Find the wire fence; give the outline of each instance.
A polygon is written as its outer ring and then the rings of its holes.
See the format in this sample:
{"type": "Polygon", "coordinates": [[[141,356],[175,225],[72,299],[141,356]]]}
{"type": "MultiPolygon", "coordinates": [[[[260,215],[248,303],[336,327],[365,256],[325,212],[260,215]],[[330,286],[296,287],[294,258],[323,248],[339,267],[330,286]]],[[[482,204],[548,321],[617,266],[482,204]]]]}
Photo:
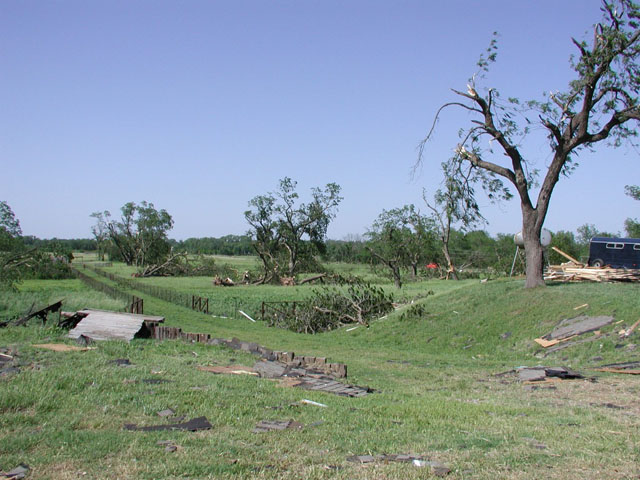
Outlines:
{"type": "Polygon", "coordinates": [[[139,313],[143,313],[143,300],[119,289],[111,285],[109,285],[85,274],[76,268],[73,268],[76,277],[92,289],[102,292],[115,299],[123,301],[126,305],[121,309],[126,312],[139,313]]]}
{"type": "Polygon", "coordinates": [[[241,304],[240,299],[235,297],[224,299],[213,299],[209,297],[184,292],[180,292],[173,289],[149,284],[133,278],[126,278],[105,271],[93,265],[88,264],[84,264],[83,267],[101,276],[110,280],[127,289],[140,291],[173,304],[221,317],[227,317],[238,318],[238,310],[247,309],[254,313],[260,312],[261,305],[241,304]],[[201,308],[206,303],[207,309],[201,308]]]}

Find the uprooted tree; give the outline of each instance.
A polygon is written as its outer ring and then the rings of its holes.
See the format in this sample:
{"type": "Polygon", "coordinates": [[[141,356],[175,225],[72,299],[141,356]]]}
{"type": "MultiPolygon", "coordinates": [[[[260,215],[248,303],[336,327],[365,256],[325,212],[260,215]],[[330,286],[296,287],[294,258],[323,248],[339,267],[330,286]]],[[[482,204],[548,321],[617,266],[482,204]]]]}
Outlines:
{"type": "Polygon", "coordinates": [[[24,268],[32,261],[34,249],[26,250],[20,240],[22,233],[19,221],[6,201],[0,201],[0,287],[9,288],[13,288],[16,282],[20,280],[24,268]]]}
{"type": "Polygon", "coordinates": [[[249,203],[250,210],[245,211],[245,218],[252,229],[247,233],[253,238],[253,247],[262,262],[263,276],[257,283],[266,283],[279,280],[283,276],[293,277],[304,263],[313,262],[315,254],[323,251],[326,234],[329,223],[335,216],[338,206],[342,199],[340,195],[340,186],[334,183],[327,184],[324,189],[311,188],[311,202],[298,204],[298,195],[296,191],[296,182],[287,177],[280,180],[277,191],[254,197],[249,203]]]}
{"type": "Polygon", "coordinates": [[[393,296],[382,289],[360,279],[353,278],[335,277],[336,284],[315,289],[309,299],[303,302],[297,303],[295,309],[284,311],[269,320],[269,325],[288,329],[301,333],[316,333],[334,329],[347,324],[355,323],[368,326],[369,322],[382,316],[393,310],[393,296]]]}
{"type": "Polygon", "coordinates": [[[72,257],[70,250],[66,249],[60,242],[50,242],[46,251],[42,251],[35,247],[29,247],[25,243],[19,221],[6,201],[0,201],[0,289],[15,289],[16,285],[26,278],[58,279],[63,278],[69,278],[73,276],[69,263],[72,257]]]}
{"type": "MultiPolygon", "coordinates": [[[[611,145],[616,146],[637,134],[634,128],[640,118],[639,98],[640,84],[640,32],[639,28],[640,7],[629,0],[606,1],[602,3],[602,21],[594,26],[591,40],[572,40],[578,54],[570,60],[575,76],[565,91],[552,92],[544,100],[521,103],[516,97],[503,102],[496,89],[489,88],[481,94],[477,92],[475,78],[471,78],[466,91],[452,90],[461,99],[442,105],[436,114],[434,125],[421,144],[418,163],[422,161],[426,142],[432,137],[436,121],[445,108],[457,108],[470,117],[471,126],[461,129],[461,139],[456,149],[456,157],[482,173],[478,179],[489,192],[504,192],[503,180],[519,195],[522,215],[522,227],[526,256],[526,288],[543,285],[543,250],[540,239],[541,230],[548,211],[552,192],[561,174],[569,175],[576,166],[575,159],[578,153],[608,139],[611,145]],[[536,171],[531,160],[524,157],[521,145],[535,123],[539,123],[546,132],[550,154],[549,164],[536,196],[532,190],[536,183],[536,171]]],[[[494,38],[486,56],[481,57],[479,64],[482,72],[486,72],[490,63],[496,60],[497,46],[494,38]]]]}
{"type": "Polygon", "coordinates": [[[108,237],[112,247],[117,255],[128,265],[134,265],[140,268],[150,265],[165,263],[172,251],[167,236],[173,225],[172,217],[164,209],[156,210],[153,204],[143,201],[138,205],[133,202],[126,203],[121,209],[121,220],[112,219],[109,211],[95,212],[91,216],[97,219],[97,224],[93,228],[94,235],[99,234],[108,237]]]}

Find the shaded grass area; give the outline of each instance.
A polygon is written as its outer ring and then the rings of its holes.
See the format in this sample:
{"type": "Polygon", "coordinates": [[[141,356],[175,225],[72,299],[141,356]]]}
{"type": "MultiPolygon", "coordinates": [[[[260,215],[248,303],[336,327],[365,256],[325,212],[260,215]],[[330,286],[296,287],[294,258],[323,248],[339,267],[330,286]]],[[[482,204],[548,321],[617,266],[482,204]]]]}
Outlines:
{"type": "MultiPolygon", "coordinates": [[[[241,320],[215,318],[145,296],[145,312],[167,316],[167,325],[228,338],[235,336],[273,348],[329,358],[349,365],[349,382],[374,387],[378,392],[357,400],[279,386],[273,381],[244,376],[218,376],[196,370],[197,365],[253,364],[255,358],[226,348],[170,341],[135,340],[129,344],[108,341],[87,352],[58,353],[35,349],[30,344],[61,338],[63,331],[33,326],[0,330],[0,345],[17,348],[22,372],[0,380],[0,469],[8,469],[23,461],[34,467],[32,478],[243,478],[429,478],[428,470],[399,464],[360,466],[344,461],[351,454],[419,453],[452,466],[451,478],[493,479],[576,478],[633,478],[638,475],[639,378],[600,374],[587,369],[595,365],[639,357],[625,346],[640,339],[635,334],[619,349],[616,335],[565,350],[544,359],[532,339],[550,331],[559,320],[579,314],[614,314],[619,327],[636,321],[640,307],[637,285],[562,285],[530,291],[523,291],[521,281],[497,281],[486,284],[441,282],[442,287],[425,283],[422,290],[434,290],[434,294],[405,306],[371,326],[307,336],[241,320]],[[524,364],[539,364],[566,364],[595,377],[597,381],[566,381],[530,391],[512,377],[491,375],[524,364]],[[188,418],[205,415],[215,427],[205,432],[131,432],[121,429],[125,422],[149,425],[165,422],[156,414],[167,407],[188,418]],[[292,418],[306,425],[324,422],[300,431],[251,434],[258,420],[292,418]],[[165,453],[158,440],[173,440],[181,447],[176,453],[165,453]],[[328,408],[290,405],[304,398],[327,404],[328,408]],[[117,358],[129,358],[133,367],[119,367],[110,362],[117,358]],[[169,383],[148,384],[147,379],[164,379],[169,383]],[[572,309],[587,302],[589,306],[577,311],[572,309]]],[[[42,283],[42,291],[59,286],[58,282],[42,283]]]]}
{"type": "Polygon", "coordinates": [[[18,318],[26,314],[32,306],[35,311],[60,300],[63,300],[63,308],[74,311],[89,307],[116,310],[122,310],[124,306],[122,301],[116,300],[100,292],[94,291],[77,279],[67,279],[48,282],[39,280],[26,280],[19,285],[17,292],[0,290],[0,319],[7,319],[18,318]]]}

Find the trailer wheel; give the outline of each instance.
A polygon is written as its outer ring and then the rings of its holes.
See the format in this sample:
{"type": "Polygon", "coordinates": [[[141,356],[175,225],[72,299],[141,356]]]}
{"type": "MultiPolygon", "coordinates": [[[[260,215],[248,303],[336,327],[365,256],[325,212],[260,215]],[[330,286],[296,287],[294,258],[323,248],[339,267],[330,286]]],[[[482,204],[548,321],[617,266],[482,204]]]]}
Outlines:
{"type": "Polygon", "coordinates": [[[591,262],[591,266],[596,267],[603,267],[604,265],[604,261],[601,259],[596,259],[591,262]]]}

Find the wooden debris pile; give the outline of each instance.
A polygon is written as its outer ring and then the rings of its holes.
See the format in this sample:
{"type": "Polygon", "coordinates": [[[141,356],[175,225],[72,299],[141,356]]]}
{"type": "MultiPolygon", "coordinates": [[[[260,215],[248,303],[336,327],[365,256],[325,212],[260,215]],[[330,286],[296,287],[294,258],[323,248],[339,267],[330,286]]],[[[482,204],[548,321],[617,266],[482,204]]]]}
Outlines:
{"type": "Polygon", "coordinates": [[[547,270],[544,280],[564,282],[581,282],[585,281],[600,282],[640,282],[640,269],[619,269],[604,267],[591,267],[580,264],[575,264],[571,261],[560,265],[550,265],[547,270]]]}
{"type": "Polygon", "coordinates": [[[556,247],[551,247],[554,251],[568,259],[568,262],[557,265],[550,265],[544,278],[546,280],[565,282],[580,282],[584,281],[605,282],[619,281],[628,282],[640,282],[640,269],[611,268],[606,266],[600,267],[591,267],[582,263],[556,247]]]}

